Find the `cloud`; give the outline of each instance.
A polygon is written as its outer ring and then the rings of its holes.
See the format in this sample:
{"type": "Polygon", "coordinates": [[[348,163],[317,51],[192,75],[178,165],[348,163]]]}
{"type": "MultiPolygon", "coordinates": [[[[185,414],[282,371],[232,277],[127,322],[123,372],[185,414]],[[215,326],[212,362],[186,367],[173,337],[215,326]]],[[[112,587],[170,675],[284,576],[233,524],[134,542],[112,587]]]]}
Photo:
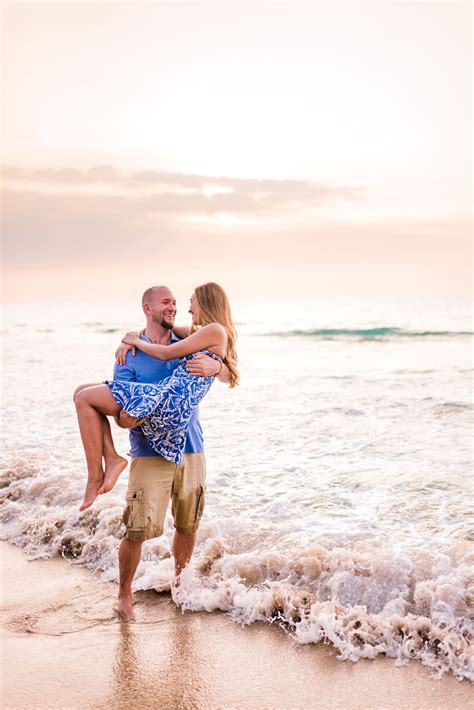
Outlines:
{"type": "MultiPolygon", "coordinates": [[[[218,256],[222,259],[249,259],[271,263],[289,261],[310,264],[328,257],[334,263],[376,255],[387,261],[399,255],[444,253],[454,256],[469,245],[469,224],[461,220],[429,221],[397,220],[368,224],[342,224],[313,216],[293,224],[277,217],[272,221],[248,225],[244,223],[226,227],[218,223],[194,222],[179,219],[179,203],[174,195],[166,207],[157,196],[128,198],[118,195],[44,192],[5,190],[3,194],[3,267],[71,265],[138,263],[148,258],[167,257],[185,258],[218,256]]],[[[219,195],[221,206],[231,207],[231,195],[219,195]]],[[[199,207],[204,196],[193,196],[194,203],[199,207]]]]}
{"type": "Polygon", "coordinates": [[[335,186],[298,180],[247,179],[219,176],[193,175],[166,172],[146,171],[125,173],[112,166],[99,166],[85,170],[72,168],[52,169],[26,169],[7,165],[3,170],[4,186],[11,192],[26,192],[38,194],[109,196],[129,200],[135,207],[150,215],[201,216],[219,215],[223,213],[247,217],[273,215],[277,212],[286,213],[300,209],[318,208],[336,202],[351,202],[363,199],[364,191],[361,187],[335,186]]]}
{"type": "Polygon", "coordinates": [[[102,167],[91,170],[46,170],[28,171],[10,167],[4,171],[3,210],[3,269],[7,301],[34,296],[36,288],[54,297],[54,283],[71,283],[81,297],[87,297],[88,291],[119,297],[125,283],[135,280],[137,286],[157,280],[154,274],[173,273],[173,282],[183,279],[192,284],[211,278],[224,279],[238,290],[244,282],[246,290],[279,290],[281,282],[326,293],[332,290],[356,293],[366,288],[378,295],[391,288],[395,294],[409,289],[425,292],[467,292],[469,288],[470,226],[467,220],[422,220],[394,219],[368,223],[333,220],[305,207],[323,204],[325,200],[337,198],[340,204],[335,214],[339,215],[346,199],[359,199],[360,192],[325,187],[299,181],[244,180],[150,172],[123,174],[113,168],[102,167]],[[235,216],[235,221],[210,220],[224,214],[235,216]],[[263,192],[263,206],[254,207],[263,192]]]}

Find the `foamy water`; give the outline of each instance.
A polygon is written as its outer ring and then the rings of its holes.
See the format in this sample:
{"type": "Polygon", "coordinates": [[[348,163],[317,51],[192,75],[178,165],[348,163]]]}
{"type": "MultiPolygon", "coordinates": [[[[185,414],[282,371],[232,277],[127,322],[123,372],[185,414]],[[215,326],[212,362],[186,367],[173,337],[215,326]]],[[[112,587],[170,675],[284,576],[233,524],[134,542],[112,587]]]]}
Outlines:
{"type": "MultiPolygon", "coordinates": [[[[474,580],[472,538],[472,372],[468,312],[457,304],[435,309],[416,304],[375,307],[362,304],[320,304],[296,318],[284,316],[280,309],[237,314],[242,385],[234,392],[217,382],[201,406],[208,465],[207,506],[199,533],[194,560],[173,598],[184,609],[228,612],[235,620],[247,624],[260,619],[284,624],[300,643],[331,642],[345,660],[386,654],[402,664],[415,657],[440,673],[450,670],[460,678],[474,678],[472,659],[474,580]]],[[[4,329],[4,451],[1,536],[39,556],[64,555],[101,572],[105,579],[118,580],[117,549],[122,531],[121,517],[127,474],[85,514],[78,514],[85,478],[85,466],[70,393],[78,383],[99,381],[110,375],[113,355],[120,332],[140,323],[138,311],[67,311],[57,314],[35,308],[8,311],[4,329]]],[[[169,553],[173,529],[169,517],[163,537],[146,543],[135,589],[158,589],[170,584],[173,566],[169,553]]],[[[127,451],[127,433],[113,429],[120,451],[127,451]]]]}

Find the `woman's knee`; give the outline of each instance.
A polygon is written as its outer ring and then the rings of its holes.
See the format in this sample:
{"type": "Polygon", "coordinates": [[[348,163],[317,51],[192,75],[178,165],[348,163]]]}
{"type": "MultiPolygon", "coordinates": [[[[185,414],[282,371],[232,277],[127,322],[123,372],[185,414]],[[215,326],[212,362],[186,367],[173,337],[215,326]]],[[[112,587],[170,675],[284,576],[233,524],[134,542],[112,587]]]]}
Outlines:
{"type": "Polygon", "coordinates": [[[91,406],[95,406],[95,400],[93,391],[93,387],[86,385],[78,388],[74,394],[74,402],[76,409],[91,406]]]}
{"type": "Polygon", "coordinates": [[[98,386],[94,383],[85,383],[87,384],[82,384],[77,387],[73,394],[73,401],[76,402],[79,397],[83,397],[87,389],[98,386]]]}
{"type": "Polygon", "coordinates": [[[75,390],[73,394],[73,400],[75,403],[78,397],[84,390],[87,386],[88,385],[79,385],[75,390]]]}
{"type": "Polygon", "coordinates": [[[104,384],[97,384],[84,387],[75,398],[75,405],[77,410],[86,410],[91,408],[96,410],[100,414],[108,416],[115,416],[120,412],[120,407],[113,397],[108,386],[104,384]]]}

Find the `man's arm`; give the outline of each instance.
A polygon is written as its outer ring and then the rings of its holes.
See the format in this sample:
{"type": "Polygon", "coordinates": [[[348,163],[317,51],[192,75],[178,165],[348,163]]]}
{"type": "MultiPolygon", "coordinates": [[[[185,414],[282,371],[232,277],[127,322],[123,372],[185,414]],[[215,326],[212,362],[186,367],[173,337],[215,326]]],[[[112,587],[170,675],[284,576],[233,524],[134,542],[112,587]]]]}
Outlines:
{"type": "Polygon", "coordinates": [[[230,372],[228,368],[224,363],[217,361],[203,353],[198,353],[194,358],[186,362],[186,367],[189,374],[196,376],[216,376],[217,379],[223,383],[228,384],[230,381],[230,372]]]}
{"type": "Polygon", "coordinates": [[[173,332],[179,339],[183,339],[191,335],[191,328],[187,326],[175,326],[174,324],[173,328],[173,332]]]}
{"type": "Polygon", "coordinates": [[[119,364],[115,361],[113,372],[113,379],[118,380],[130,382],[136,382],[137,380],[135,367],[133,365],[132,356],[130,352],[127,352],[125,359],[125,364],[119,364]]]}
{"type": "MultiPolygon", "coordinates": [[[[132,355],[129,351],[125,358],[125,364],[120,365],[116,362],[114,365],[113,376],[113,380],[120,380],[130,382],[136,382],[136,372],[131,363],[132,355]]],[[[121,410],[118,415],[114,418],[117,425],[122,428],[130,428],[136,425],[132,423],[132,418],[121,410]]]]}
{"type": "MultiPolygon", "coordinates": [[[[223,363],[217,361],[203,353],[197,353],[194,359],[186,361],[186,366],[188,373],[194,376],[214,376],[223,383],[228,384],[230,381],[230,372],[227,366],[223,363]]],[[[181,339],[191,336],[191,328],[187,327],[180,327],[174,326],[173,331],[176,336],[181,339]]]]}
{"type": "Polygon", "coordinates": [[[216,376],[219,381],[223,383],[228,384],[230,383],[230,371],[228,367],[223,363],[222,362],[222,367],[220,371],[216,376]]]}

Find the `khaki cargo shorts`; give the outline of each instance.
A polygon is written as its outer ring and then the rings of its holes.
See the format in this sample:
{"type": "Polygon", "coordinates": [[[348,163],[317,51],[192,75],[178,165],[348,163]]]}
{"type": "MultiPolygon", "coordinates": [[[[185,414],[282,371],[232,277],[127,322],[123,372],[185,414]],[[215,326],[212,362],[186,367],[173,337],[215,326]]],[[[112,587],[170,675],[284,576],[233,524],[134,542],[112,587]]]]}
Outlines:
{"type": "Polygon", "coordinates": [[[123,521],[126,527],[125,538],[131,541],[141,541],[160,536],[163,532],[163,527],[169,500],[172,499],[172,511],[176,530],[180,533],[187,534],[197,532],[205,503],[205,488],[206,470],[204,452],[184,454],[182,464],[175,464],[159,456],[139,457],[132,459],[125,507],[123,515],[123,521]]]}

